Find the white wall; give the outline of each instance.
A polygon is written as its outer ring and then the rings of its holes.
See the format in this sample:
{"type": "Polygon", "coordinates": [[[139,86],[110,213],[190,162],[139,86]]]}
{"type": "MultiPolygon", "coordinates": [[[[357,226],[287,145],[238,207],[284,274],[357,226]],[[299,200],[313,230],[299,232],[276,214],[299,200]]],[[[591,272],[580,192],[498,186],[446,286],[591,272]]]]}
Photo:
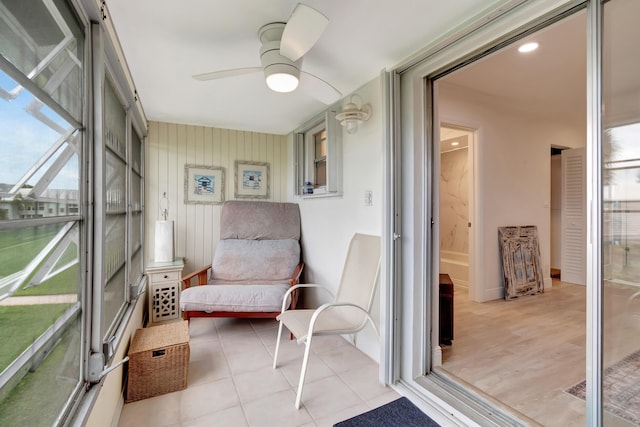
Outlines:
{"type": "Polygon", "coordinates": [[[480,216],[480,235],[483,250],[477,255],[476,264],[482,266],[481,283],[476,285],[483,286],[482,292],[475,295],[482,301],[503,298],[503,281],[500,266],[498,239],[498,226],[537,225],[545,286],[551,286],[550,271],[550,145],[575,148],[584,145],[586,140],[586,123],[533,115],[525,111],[519,111],[516,106],[505,105],[478,92],[472,92],[441,82],[438,102],[441,121],[478,128],[478,167],[477,176],[480,192],[476,195],[480,216]]]}
{"type": "Polygon", "coordinates": [[[285,201],[287,197],[287,136],[170,123],[150,122],[148,137],[145,148],[145,179],[146,183],[145,202],[145,240],[147,262],[153,259],[155,221],[160,218],[160,199],[165,191],[169,200],[168,219],[175,221],[175,255],[186,257],[184,275],[211,263],[214,247],[219,239],[220,205],[197,205],[184,203],[184,165],[189,164],[224,167],[225,173],[225,200],[234,199],[235,160],[266,162],[270,163],[270,201],[285,201]]]}
{"type": "MultiPolygon", "coordinates": [[[[377,235],[382,233],[383,146],[382,139],[382,96],[380,79],[375,79],[356,91],[365,103],[371,104],[372,110],[371,118],[359,126],[357,133],[351,135],[343,131],[343,195],[339,197],[304,199],[293,194],[293,168],[290,164],[289,200],[299,203],[301,209],[303,254],[305,263],[304,277],[307,283],[316,283],[325,286],[333,292],[337,289],[349,241],[355,232],[377,235]],[[369,189],[373,194],[373,206],[365,206],[364,194],[369,189]]],[[[379,360],[380,346],[378,338],[368,325],[356,338],[356,346],[375,360],[379,360]]],[[[305,305],[315,306],[328,301],[326,294],[317,292],[306,292],[305,297],[305,305]]],[[[379,287],[374,302],[373,317],[379,327],[379,287]]],[[[293,153],[293,137],[289,136],[289,151],[293,153]]],[[[348,96],[343,102],[348,102],[348,96]]]]}
{"type": "MultiPolygon", "coordinates": [[[[85,426],[98,427],[106,427],[117,426],[118,422],[124,402],[123,389],[124,367],[120,366],[106,376],[100,387],[96,401],[92,408],[85,426]]],[[[121,361],[128,353],[130,341],[137,329],[143,327],[142,322],[144,312],[147,306],[146,295],[145,293],[138,298],[129,321],[126,326],[120,342],[117,348],[112,362],[112,366],[121,361]]]]}

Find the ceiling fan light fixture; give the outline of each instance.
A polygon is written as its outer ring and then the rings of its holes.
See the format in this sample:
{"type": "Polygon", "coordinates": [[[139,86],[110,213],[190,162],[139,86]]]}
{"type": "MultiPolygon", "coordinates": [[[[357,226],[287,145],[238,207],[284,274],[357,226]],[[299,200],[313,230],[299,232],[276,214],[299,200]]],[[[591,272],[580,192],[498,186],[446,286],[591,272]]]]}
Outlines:
{"type": "Polygon", "coordinates": [[[302,59],[295,62],[279,54],[280,45],[280,41],[268,41],[263,43],[260,53],[262,64],[267,85],[273,91],[286,93],[294,91],[298,86],[300,75],[300,70],[302,63],[302,59]]]}
{"type": "Polygon", "coordinates": [[[291,67],[285,64],[275,64],[270,67],[265,69],[265,77],[267,86],[272,90],[278,92],[285,93],[294,91],[297,87],[299,82],[299,71],[295,67],[291,67]]]}
{"type": "Polygon", "coordinates": [[[353,134],[357,132],[359,124],[369,119],[371,114],[371,107],[369,104],[365,104],[359,107],[352,101],[355,95],[351,97],[350,102],[345,105],[341,113],[336,114],[336,118],[349,134],[353,134]]]}

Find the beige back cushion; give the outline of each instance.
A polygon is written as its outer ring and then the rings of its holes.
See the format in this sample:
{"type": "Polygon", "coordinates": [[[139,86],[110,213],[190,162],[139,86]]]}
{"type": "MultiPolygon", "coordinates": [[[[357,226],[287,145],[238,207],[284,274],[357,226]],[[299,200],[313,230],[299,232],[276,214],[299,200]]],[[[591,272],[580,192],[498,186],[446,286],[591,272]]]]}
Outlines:
{"type": "Polygon", "coordinates": [[[223,282],[228,281],[254,283],[287,283],[300,260],[300,246],[297,240],[290,239],[276,240],[249,240],[229,239],[219,241],[216,248],[212,264],[212,279],[216,282],[223,282]]]}

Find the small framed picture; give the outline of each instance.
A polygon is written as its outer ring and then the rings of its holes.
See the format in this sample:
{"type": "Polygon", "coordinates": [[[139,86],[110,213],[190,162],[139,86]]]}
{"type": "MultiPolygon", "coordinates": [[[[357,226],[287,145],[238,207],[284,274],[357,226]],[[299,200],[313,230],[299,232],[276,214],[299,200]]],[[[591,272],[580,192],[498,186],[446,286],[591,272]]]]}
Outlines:
{"type": "Polygon", "coordinates": [[[221,167],[185,164],[184,199],[185,204],[222,204],[224,201],[224,190],[225,186],[224,177],[224,169],[221,167]]]}
{"type": "Polygon", "coordinates": [[[261,162],[235,161],[235,198],[239,199],[246,198],[267,199],[269,196],[269,163],[261,162]]]}

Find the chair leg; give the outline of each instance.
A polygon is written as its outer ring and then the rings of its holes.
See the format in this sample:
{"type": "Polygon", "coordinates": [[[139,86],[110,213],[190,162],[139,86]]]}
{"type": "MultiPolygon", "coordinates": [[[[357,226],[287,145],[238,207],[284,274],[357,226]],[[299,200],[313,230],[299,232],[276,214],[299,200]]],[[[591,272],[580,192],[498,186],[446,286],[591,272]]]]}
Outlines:
{"type": "Polygon", "coordinates": [[[283,326],[282,322],[280,320],[279,322],[278,333],[275,351],[274,354],[273,369],[277,369],[277,361],[279,350],[280,343],[283,326]]]}
{"type": "Polygon", "coordinates": [[[299,383],[297,393],[295,404],[295,408],[299,410],[301,399],[307,368],[309,356],[311,345],[311,340],[312,336],[310,334],[305,340],[305,350],[302,367],[300,375],[299,383]]]}

